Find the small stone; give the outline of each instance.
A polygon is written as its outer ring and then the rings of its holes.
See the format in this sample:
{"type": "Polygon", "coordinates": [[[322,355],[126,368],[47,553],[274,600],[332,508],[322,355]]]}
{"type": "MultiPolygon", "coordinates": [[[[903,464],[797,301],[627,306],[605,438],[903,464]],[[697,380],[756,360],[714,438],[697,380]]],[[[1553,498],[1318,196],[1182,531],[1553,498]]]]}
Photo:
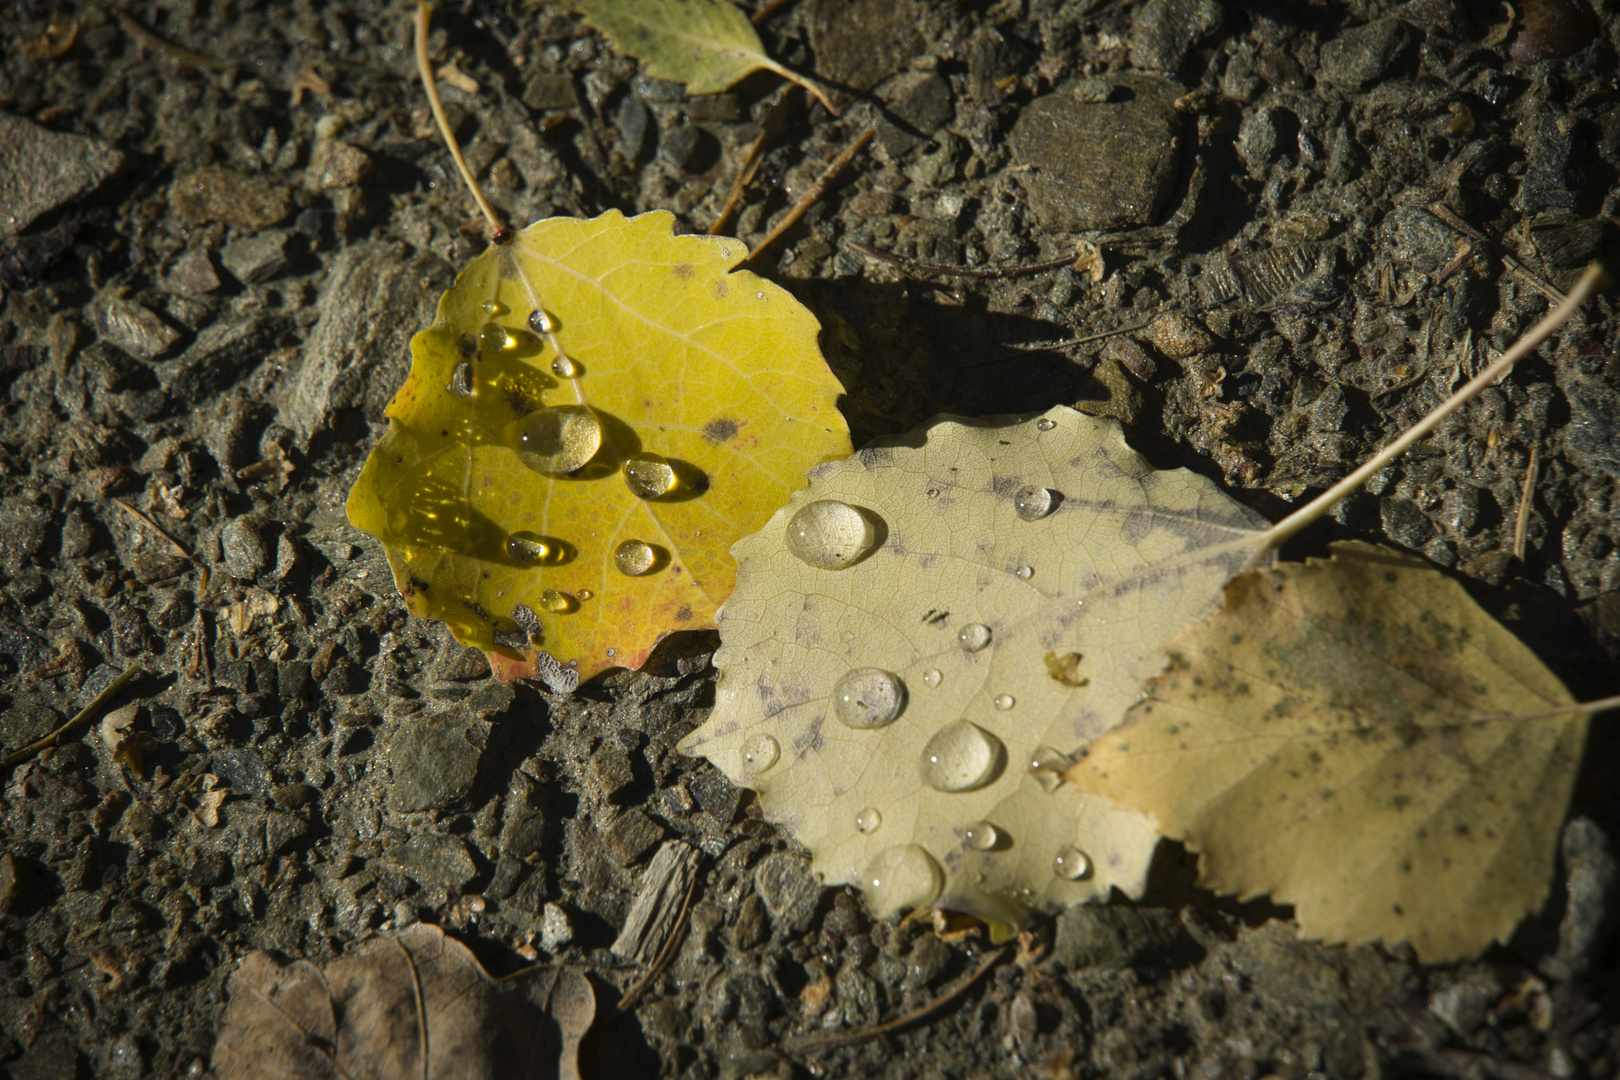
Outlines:
{"type": "Polygon", "coordinates": [[[1070,907],[1058,917],[1053,954],[1055,960],[1070,972],[1085,968],[1120,969],[1141,962],[1144,958],[1168,952],[1185,934],[1175,912],[1160,908],[1132,908],[1079,904],[1070,907]]]}
{"type": "Polygon", "coordinates": [[[1405,25],[1392,17],[1348,29],[1321,47],[1321,79],[1344,89],[1358,89],[1382,76],[1406,45],[1408,37],[1405,25]]]}
{"type": "Polygon", "coordinates": [[[1092,416],[1116,418],[1125,427],[1134,426],[1140,417],[1144,402],[1140,389],[1133,384],[1118,361],[1110,358],[1102,360],[1090,373],[1073,405],[1076,410],[1092,416]]]}
{"type": "Polygon", "coordinates": [[[570,79],[562,75],[550,75],[537,72],[529,78],[522,97],[523,105],[534,111],[575,109],[575,99],[570,79]]]}
{"type": "Polygon", "coordinates": [[[541,944],[549,952],[555,952],[571,943],[574,937],[573,928],[565,910],[555,902],[547,901],[544,905],[542,911],[541,944]]]}
{"type": "Polygon", "coordinates": [[[697,775],[688,781],[688,786],[698,805],[721,826],[729,826],[735,817],[742,799],[742,790],[735,786],[722,774],[717,771],[709,771],[697,775]]]}
{"type": "Polygon", "coordinates": [[[293,811],[300,810],[317,802],[319,798],[319,791],[308,783],[292,783],[278,786],[271,791],[271,801],[282,810],[293,811]]]}
{"type": "Polygon", "coordinates": [[[247,581],[255,580],[270,565],[271,551],[264,535],[262,522],[250,514],[231,519],[221,531],[220,542],[226,568],[234,579],[247,581]]]}
{"type": "Polygon", "coordinates": [[[638,809],[631,808],[623,811],[617,816],[603,837],[604,843],[619,865],[627,866],[637,862],[663,840],[663,829],[638,809]]]}
{"type": "Polygon", "coordinates": [[[265,821],[266,841],[266,849],[272,856],[281,854],[295,847],[313,832],[313,826],[302,817],[289,813],[276,811],[268,814],[265,821]]]}
{"type": "Polygon", "coordinates": [[[1466,1038],[1484,1024],[1492,1007],[1502,996],[1505,989],[1499,976],[1493,968],[1481,966],[1464,969],[1456,980],[1431,994],[1427,1009],[1459,1037],[1466,1038]]]}
{"type": "Polygon", "coordinates": [[[17,905],[23,890],[23,880],[20,870],[11,852],[0,853],[0,916],[9,915],[17,905]]]}
{"type": "Polygon", "coordinates": [[[1384,532],[1392,540],[1414,551],[1421,550],[1434,535],[1434,525],[1416,503],[1408,499],[1393,497],[1385,497],[1379,501],[1384,532]]]}
{"type": "Polygon", "coordinates": [[[1219,28],[1224,18],[1223,6],[1216,0],[1148,0],[1135,12],[1131,36],[1131,64],[1138,69],[1174,72],[1179,69],[1193,45],[1219,28]]]}
{"type": "Polygon", "coordinates": [[[734,950],[745,951],[751,949],[768,939],[770,932],[770,925],[767,910],[761,897],[756,893],[751,893],[743,901],[732,929],[732,943],[734,950]]]}
{"type": "Polygon", "coordinates": [[[423,885],[445,885],[460,891],[477,875],[478,870],[464,842],[456,836],[416,836],[403,845],[395,845],[385,850],[379,860],[382,866],[394,869],[423,885]]]}
{"type": "Polygon", "coordinates": [[[590,758],[591,766],[604,797],[610,801],[634,782],[634,772],[629,757],[612,744],[605,744],[590,758]]]}
{"type": "Polygon", "coordinates": [[[317,142],[312,150],[310,163],[305,175],[305,185],[315,190],[330,190],[358,185],[371,173],[372,159],[363,151],[339,139],[325,139],[317,142]]]}
{"type": "Polygon", "coordinates": [[[691,172],[700,171],[704,160],[713,158],[714,140],[702,129],[692,124],[682,124],[669,131],[661,139],[657,157],[677,172],[691,172]]]}
{"type": "Polygon", "coordinates": [[[618,138],[614,150],[628,162],[638,163],[647,151],[650,138],[655,131],[655,127],[650,110],[637,96],[630,94],[621,99],[615,116],[618,138]]]}
{"type": "Polygon", "coordinates": [[[51,517],[48,510],[24,499],[13,497],[0,502],[0,570],[13,577],[37,555],[44,545],[51,517]]]}
{"type": "Polygon", "coordinates": [[[184,224],[195,227],[213,222],[223,222],[250,231],[257,231],[277,224],[290,215],[294,206],[288,189],[261,176],[240,174],[224,168],[209,167],[178,180],[171,186],[168,196],[171,208],[184,224]]]}
{"type": "Polygon", "coordinates": [[[1127,336],[1118,336],[1111,339],[1103,350],[1104,359],[1114,362],[1144,382],[1151,380],[1157,371],[1157,364],[1137,342],[1127,336]]]}
{"type": "Polygon", "coordinates": [[[1610,839],[1598,825],[1588,817],[1575,817],[1565,826],[1561,843],[1562,860],[1566,870],[1566,907],[1559,926],[1557,951],[1540,965],[1543,973],[1562,981],[1576,981],[1586,977],[1602,957],[1620,919],[1620,864],[1610,839]]]}
{"type": "Polygon", "coordinates": [[[820,902],[821,886],[812,873],[810,860],[788,852],[778,852],[764,857],[755,869],[754,885],[775,923],[791,934],[801,933],[811,925],[820,902]]]}
{"type": "Polygon", "coordinates": [[[809,6],[811,52],[816,58],[818,75],[836,85],[862,92],[871,90],[927,48],[927,41],[921,29],[924,10],[912,0],[815,0],[809,6]]]}
{"type": "Polygon", "coordinates": [[[391,735],[387,744],[387,759],[393,771],[393,782],[388,789],[389,806],[398,811],[413,812],[445,808],[465,797],[472,788],[487,740],[489,725],[452,714],[440,713],[403,722],[391,735]]]}
{"type": "Polygon", "coordinates": [[[164,280],[164,287],[171,291],[186,296],[204,295],[218,289],[221,283],[209,253],[205,248],[196,248],[187,252],[172,265],[164,280]]]}
{"type": "Polygon", "coordinates": [[[237,795],[258,795],[268,790],[271,780],[270,770],[258,752],[250,747],[223,750],[212,756],[211,771],[237,795]]]}
{"type": "Polygon", "coordinates": [[[94,189],[118,171],[124,160],[119,152],[89,137],[52,131],[19,116],[0,113],[0,236],[19,233],[37,219],[94,189]]]}
{"type": "Polygon", "coordinates": [[[287,267],[286,247],[289,235],[285,230],[273,229],[229,241],[221,251],[221,261],[225,268],[243,284],[253,284],[271,279],[287,267]]]}
{"type": "Polygon", "coordinates": [[[167,353],[181,338],[182,334],[149,309],[133,301],[117,297],[110,297],[95,305],[92,314],[98,331],[104,340],[130,356],[145,361],[155,360],[167,353]]]}
{"type": "Polygon", "coordinates": [[[1211,344],[1209,334],[1185,314],[1171,312],[1163,314],[1155,318],[1148,328],[1150,342],[1164,355],[1173,359],[1183,359],[1197,355],[1208,350],[1211,344]]]}

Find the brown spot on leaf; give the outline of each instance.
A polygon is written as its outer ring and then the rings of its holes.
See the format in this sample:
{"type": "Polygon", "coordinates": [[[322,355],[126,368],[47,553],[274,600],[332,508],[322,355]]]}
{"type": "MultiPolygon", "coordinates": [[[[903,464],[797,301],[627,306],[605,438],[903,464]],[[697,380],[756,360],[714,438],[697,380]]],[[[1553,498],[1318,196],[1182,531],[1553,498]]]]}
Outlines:
{"type": "Polygon", "coordinates": [[[715,418],[705,424],[701,430],[704,438],[713,446],[730,440],[738,433],[740,425],[736,421],[724,418],[715,418]]]}

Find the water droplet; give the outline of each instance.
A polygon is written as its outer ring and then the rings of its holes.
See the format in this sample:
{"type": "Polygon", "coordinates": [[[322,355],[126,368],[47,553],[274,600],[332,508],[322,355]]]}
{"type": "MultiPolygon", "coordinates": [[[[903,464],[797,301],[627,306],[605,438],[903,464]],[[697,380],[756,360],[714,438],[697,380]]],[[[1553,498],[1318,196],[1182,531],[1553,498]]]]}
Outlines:
{"type": "Polygon", "coordinates": [[[923,675],[922,680],[925,685],[930,688],[935,688],[939,686],[942,680],[942,673],[937,669],[927,669],[923,675]]]}
{"type": "Polygon", "coordinates": [[[486,353],[498,352],[511,348],[516,344],[515,340],[505,328],[494,322],[486,322],[479,332],[479,347],[481,352],[486,353]]]}
{"type": "Polygon", "coordinates": [[[1022,520],[1029,521],[1039,520],[1050,513],[1055,504],[1054,493],[1048,489],[1037,485],[1028,485],[1015,492],[1013,501],[1016,513],[1022,520]]]}
{"type": "Polygon", "coordinates": [[[983,649],[990,643],[992,635],[990,628],[980,623],[971,623],[962,627],[958,634],[959,643],[966,652],[977,652],[983,649]]]}
{"type": "Polygon", "coordinates": [[[542,592],[540,606],[547,611],[559,614],[564,614],[576,610],[578,606],[577,599],[572,595],[553,589],[547,589],[542,592]]]}
{"type": "Polygon", "coordinates": [[[866,807],[856,816],[855,825],[858,831],[864,834],[870,834],[878,830],[882,823],[882,814],[876,807],[866,807]]]}
{"type": "Polygon", "coordinates": [[[1036,428],[1041,431],[1049,431],[1055,428],[1056,422],[1048,418],[1044,418],[1037,421],[1036,428]]]}
{"type": "Polygon", "coordinates": [[[838,681],[833,693],[834,714],[847,727],[859,730],[881,728],[893,722],[903,709],[906,699],[904,684],[893,673],[877,668],[864,668],[849,671],[838,681]]]}
{"type": "Polygon", "coordinates": [[[786,542],[788,551],[814,568],[835,570],[847,567],[869,552],[876,541],[876,533],[872,523],[857,508],[836,500],[820,500],[810,503],[795,513],[788,524],[786,542]]]}
{"type": "Polygon", "coordinates": [[[1054,873],[1059,877],[1069,880],[1080,880],[1089,876],[1092,868],[1091,860],[1085,852],[1076,847],[1070,846],[1060,851],[1054,859],[1053,865],[1054,873]]]}
{"type": "Polygon", "coordinates": [[[666,494],[674,488],[677,478],[673,469],[664,457],[651,453],[639,453],[630,456],[623,465],[623,474],[626,484],[634,495],[644,499],[652,499],[666,494]]]}
{"type": "Polygon", "coordinates": [[[589,589],[580,589],[576,595],[582,601],[592,599],[594,596],[594,592],[589,589]]]}
{"type": "Polygon", "coordinates": [[[606,654],[608,657],[612,657],[616,655],[616,650],[610,647],[606,649],[606,654]]]}
{"type": "Polygon", "coordinates": [[[994,707],[1000,711],[1006,711],[1012,709],[1015,703],[1015,699],[1012,695],[1003,693],[997,696],[993,701],[994,707]]]}
{"type": "Polygon", "coordinates": [[[517,532],[510,535],[506,542],[506,549],[510,557],[519,562],[533,564],[544,564],[556,560],[560,554],[560,546],[544,537],[528,532],[517,532]]]}
{"type": "Polygon", "coordinates": [[[470,363],[464,361],[457,364],[452,373],[451,380],[446,389],[453,395],[459,397],[470,397],[473,392],[473,371],[470,363]]]}
{"type": "Polygon", "coordinates": [[[1024,580],[1029,580],[1033,574],[1033,567],[1026,565],[1021,565],[1015,571],[1016,576],[1024,580]]]}
{"type": "Polygon", "coordinates": [[[551,370],[558,378],[571,379],[578,377],[581,372],[580,366],[566,355],[560,355],[551,363],[551,370]]]}
{"type": "Polygon", "coordinates": [[[656,554],[649,545],[637,539],[623,541],[614,551],[614,563],[620,572],[628,576],[641,576],[651,571],[656,560],[656,554]]]}
{"type": "Polygon", "coordinates": [[[906,908],[920,907],[932,904],[944,888],[944,873],[935,859],[920,845],[911,844],[890,848],[877,855],[868,865],[861,878],[861,884],[875,915],[882,918],[906,908]]]}
{"type": "Polygon", "coordinates": [[[530,313],[527,322],[530,329],[537,334],[548,334],[556,330],[556,324],[551,315],[542,309],[537,308],[530,313]]]}
{"type": "Polygon", "coordinates": [[[771,769],[779,759],[780,749],[777,739],[767,734],[761,734],[753,737],[745,744],[741,752],[743,771],[750,775],[759,775],[771,769]]]}
{"type": "Polygon", "coordinates": [[[938,497],[940,493],[939,489],[931,486],[925,490],[925,497],[929,499],[933,499],[938,497]]]}
{"type": "Polygon", "coordinates": [[[963,840],[966,847],[973,850],[984,851],[993,849],[997,844],[1000,838],[999,832],[994,825],[987,821],[979,821],[965,828],[962,832],[963,840]]]}
{"type": "Polygon", "coordinates": [[[1063,783],[1063,775],[1074,763],[1071,757],[1052,747],[1043,745],[1037,748],[1032,756],[1028,770],[1045,792],[1052,793],[1063,783]]]}
{"type": "Polygon", "coordinates": [[[521,420],[517,451],[524,464],[545,475],[562,476],[575,472],[587,464],[600,448],[602,437],[601,425],[593,410],[583,405],[562,405],[540,409],[521,420]]]}
{"type": "Polygon", "coordinates": [[[919,771],[924,782],[934,789],[945,792],[969,791],[988,783],[996,773],[1003,754],[1001,743],[997,738],[968,721],[958,720],[939,730],[925,745],[919,759],[919,771]]]}

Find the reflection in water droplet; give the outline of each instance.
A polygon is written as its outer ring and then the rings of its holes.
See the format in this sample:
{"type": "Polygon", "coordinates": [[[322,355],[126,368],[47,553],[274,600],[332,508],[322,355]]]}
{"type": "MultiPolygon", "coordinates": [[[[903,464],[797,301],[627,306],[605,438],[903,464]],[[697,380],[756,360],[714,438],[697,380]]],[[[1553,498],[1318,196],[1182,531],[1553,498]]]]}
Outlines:
{"type": "Polygon", "coordinates": [[[866,807],[856,816],[855,825],[858,831],[864,834],[870,834],[878,830],[882,823],[882,813],[874,807],[866,807]]]}
{"type": "Polygon", "coordinates": [[[664,457],[651,453],[639,453],[630,456],[623,465],[623,477],[631,492],[640,498],[650,499],[665,495],[673,489],[677,478],[673,469],[664,457]]]}
{"type": "Polygon", "coordinates": [[[623,541],[614,551],[614,563],[620,572],[628,576],[639,576],[648,573],[653,567],[656,560],[655,552],[649,545],[637,539],[623,541]]]}
{"type": "Polygon", "coordinates": [[[550,314],[541,309],[535,309],[528,317],[527,324],[531,330],[538,334],[547,334],[553,332],[556,328],[556,323],[550,314]]]}
{"type": "Polygon", "coordinates": [[[1028,565],[1021,565],[1015,571],[1016,576],[1024,580],[1029,580],[1032,576],[1034,571],[1032,567],[1028,565]]]}
{"type": "Polygon", "coordinates": [[[556,558],[559,553],[558,547],[544,538],[530,532],[517,532],[510,535],[506,542],[507,553],[516,561],[534,564],[546,563],[556,558]]]}
{"type": "Polygon", "coordinates": [[[1070,846],[1063,849],[1054,859],[1053,865],[1054,873],[1059,877],[1069,880],[1080,880],[1089,876],[1092,866],[1089,856],[1077,847],[1070,846]]]}
{"type": "Polygon", "coordinates": [[[759,734],[748,740],[741,752],[743,771],[750,775],[758,775],[767,771],[775,765],[780,755],[780,748],[776,739],[768,734],[759,734]]]}
{"type": "Polygon", "coordinates": [[[990,629],[982,623],[971,623],[962,627],[958,633],[959,643],[966,652],[977,652],[983,649],[990,643],[992,635],[990,629]]]}
{"type": "Polygon", "coordinates": [[[560,592],[554,589],[545,589],[541,595],[540,606],[547,611],[560,614],[571,612],[577,608],[577,599],[569,594],[560,592]]]}
{"type": "Polygon", "coordinates": [[[970,849],[981,851],[990,850],[995,847],[999,839],[999,832],[989,821],[980,821],[966,827],[962,833],[965,846],[970,849]]]}
{"type": "Polygon", "coordinates": [[[1039,431],[1049,431],[1056,427],[1056,422],[1048,418],[1044,418],[1036,422],[1036,426],[1039,431]]]}
{"type": "Polygon", "coordinates": [[[1013,500],[1016,514],[1023,520],[1028,521],[1039,520],[1051,512],[1055,501],[1051,490],[1037,485],[1028,485],[1015,492],[1013,500]]]}
{"type": "Polygon", "coordinates": [[[572,359],[565,355],[560,355],[552,362],[551,369],[558,378],[571,379],[578,377],[580,373],[580,367],[572,359]]]}
{"type": "Polygon", "coordinates": [[[906,908],[920,907],[932,904],[944,888],[944,873],[933,857],[921,845],[910,844],[887,849],[873,859],[861,876],[861,884],[875,915],[882,918],[906,908]]]}
{"type": "Polygon", "coordinates": [[[452,373],[451,380],[446,389],[453,395],[459,397],[470,397],[473,392],[473,371],[470,363],[464,361],[457,364],[452,373]]]}
{"type": "Polygon", "coordinates": [[[923,675],[922,680],[925,685],[930,688],[934,688],[939,686],[942,680],[942,673],[937,669],[927,669],[923,675]]]}
{"type": "Polygon", "coordinates": [[[802,507],[789,521],[786,536],[786,545],[790,553],[812,567],[833,570],[842,569],[854,563],[870,551],[876,540],[876,533],[872,523],[857,508],[836,500],[819,500],[802,507]]]}
{"type": "Polygon", "coordinates": [[[529,467],[545,475],[564,476],[579,470],[600,450],[603,429],[593,410],[583,405],[562,405],[540,409],[521,420],[517,449],[518,456],[529,467]]]}
{"type": "Polygon", "coordinates": [[[938,791],[955,792],[972,790],[988,782],[996,772],[1002,753],[1000,741],[994,736],[966,720],[958,720],[944,727],[928,740],[919,758],[919,772],[924,782],[938,791]]]}
{"type": "Polygon", "coordinates": [[[1063,782],[1063,775],[1074,763],[1071,757],[1052,747],[1043,745],[1037,748],[1032,755],[1028,770],[1047,794],[1055,791],[1063,782]]]}
{"type": "Polygon", "coordinates": [[[481,352],[486,353],[499,352],[515,346],[516,341],[506,329],[497,323],[489,322],[483,325],[479,332],[479,347],[481,352]]]}
{"type": "Polygon", "coordinates": [[[891,723],[897,718],[905,704],[905,691],[903,683],[893,673],[877,668],[865,668],[849,671],[838,681],[833,693],[834,714],[847,727],[859,730],[881,728],[891,723]]]}
{"type": "Polygon", "coordinates": [[[1015,699],[1012,695],[1003,693],[994,698],[993,702],[994,706],[997,710],[1004,711],[1012,709],[1015,703],[1015,699]]]}

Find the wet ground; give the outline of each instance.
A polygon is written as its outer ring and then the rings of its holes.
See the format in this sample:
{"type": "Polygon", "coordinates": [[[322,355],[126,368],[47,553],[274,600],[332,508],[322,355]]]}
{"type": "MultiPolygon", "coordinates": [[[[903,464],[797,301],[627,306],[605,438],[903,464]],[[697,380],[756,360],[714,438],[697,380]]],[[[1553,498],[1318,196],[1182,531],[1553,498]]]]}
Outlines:
{"type": "MultiPolygon", "coordinates": [[[[711,634],[678,635],[643,673],[614,672],[568,696],[491,682],[483,658],[405,614],[376,543],[347,526],[341,506],[406,367],[405,342],[483,239],[412,77],[407,7],[371,3],[137,3],[128,14],[21,0],[7,5],[0,82],[0,740],[10,751],[52,730],[136,661],[120,732],[89,731],[6,771],[0,814],[0,1067],[23,1078],[206,1075],[229,974],[251,949],[326,962],[378,933],[426,920],[457,934],[497,974],[552,957],[589,973],[603,1006],[586,1052],[590,1075],[742,1076],[1351,1078],[1407,1075],[1608,1080],[1617,1062],[1617,739],[1598,722],[1547,910],[1477,964],[1424,969],[1403,948],[1328,948],[1297,942],[1286,910],[1196,893],[1184,858],[1167,847],[1144,904],[1078,909],[1039,924],[1019,949],[930,1020],[855,1048],[784,1055],[782,1047],[906,1014],[976,967],[985,945],[975,934],[871,919],[857,894],[818,887],[793,842],[711,768],[672,749],[712,701],[711,634]],[[654,849],[675,838],[702,852],[685,944],[633,1010],[611,1009],[643,968],[611,952],[654,849]]],[[[757,265],[816,312],[857,446],[934,415],[1032,412],[1060,402],[1118,418],[1155,463],[1204,471],[1271,516],[1344,473],[1538,319],[1590,258],[1616,254],[1620,21],[1565,1],[1260,4],[802,0],[769,12],[760,28],[772,55],[840,87],[841,120],[764,74],[705,99],[649,78],[560,10],[474,1],[439,13],[431,44],[469,161],[508,220],[668,208],[686,231],[706,231],[763,124],[769,147],[732,228],[754,244],[854,137],[876,124],[872,146],[757,265]],[[1008,273],[1081,252],[1076,268],[1008,273]]],[[[1583,698],[1620,691],[1620,323],[1608,298],[1298,542],[1296,556],[1348,535],[1404,546],[1453,571],[1583,698]]]]}

